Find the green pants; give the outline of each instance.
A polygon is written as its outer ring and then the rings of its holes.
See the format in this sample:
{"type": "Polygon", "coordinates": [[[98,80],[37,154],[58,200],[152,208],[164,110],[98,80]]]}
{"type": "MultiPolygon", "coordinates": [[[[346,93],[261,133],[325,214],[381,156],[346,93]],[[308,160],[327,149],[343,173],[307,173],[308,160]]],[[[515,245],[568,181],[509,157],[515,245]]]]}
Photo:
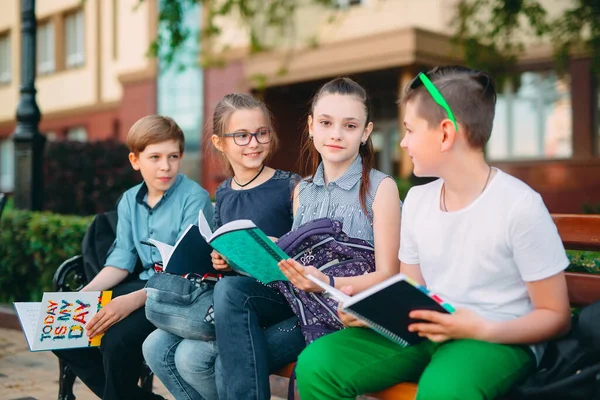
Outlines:
{"type": "Polygon", "coordinates": [[[417,400],[458,400],[493,399],[506,393],[512,386],[532,373],[536,367],[535,357],[527,346],[503,345],[471,340],[454,340],[439,344],[427,341],[417,345],[404,348],[368,328],[347,328],[316,340],[301,353],[296,368],[298,387],[302,400],[351,399],[361,394],[379,391],[401,382],[418,382],[417,400]]]}

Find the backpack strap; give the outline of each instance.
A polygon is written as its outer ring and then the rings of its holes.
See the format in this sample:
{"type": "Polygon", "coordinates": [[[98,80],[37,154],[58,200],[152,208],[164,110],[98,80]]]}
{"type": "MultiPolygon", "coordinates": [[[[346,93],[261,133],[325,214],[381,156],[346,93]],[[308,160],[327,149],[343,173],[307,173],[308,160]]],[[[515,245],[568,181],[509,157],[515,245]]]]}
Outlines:
{"type": "Polygon", "coordinates": [[[336,233],[332,219],[326,218],[319,218],[302,225],[295,230],[287,233],[278,240],[277,244],[284,252],[289,249],[297,246],[309,237],[315,235],[332,235],[336,233]]]}

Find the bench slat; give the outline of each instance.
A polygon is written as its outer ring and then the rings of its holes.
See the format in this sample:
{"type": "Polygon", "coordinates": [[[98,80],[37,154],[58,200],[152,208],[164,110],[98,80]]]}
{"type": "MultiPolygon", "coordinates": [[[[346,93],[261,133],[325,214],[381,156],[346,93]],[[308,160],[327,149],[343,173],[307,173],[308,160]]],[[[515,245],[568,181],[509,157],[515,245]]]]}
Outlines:
{"type": "Polygon", "coordinates": [[[367,396],[374,397],[378,399],[385,400],[414,400],[416,396],[417,389],[417,385],[413,383],[399,383],[387,389],[372,394],[368,394],[367,396]]]}
{"type": "Polygon", "coordinates": [[[600,300],[600,275],[587,274],[583,273],[574,273],[568,272],[566,275],[570,304],[579,307],[588,305],[596,301],[600,300]]]}
{"type": "Polygon", "coordinates": [[[573,250],[579,250],[600,251],[600,215],[586,215],[564,214],[553,214],[552,216],[562,240],[565,248],[573,250]]]}

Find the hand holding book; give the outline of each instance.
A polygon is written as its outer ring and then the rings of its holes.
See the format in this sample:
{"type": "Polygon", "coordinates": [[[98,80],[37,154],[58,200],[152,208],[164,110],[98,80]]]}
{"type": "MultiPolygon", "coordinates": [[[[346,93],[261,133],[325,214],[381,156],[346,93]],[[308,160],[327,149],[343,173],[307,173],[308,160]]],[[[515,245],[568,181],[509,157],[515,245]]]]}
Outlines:
{"type": "Polygon", "coordinates": [[[438,314],[447,314],[455,312],[454,308],[424,287],[418,284],[403,274],[397,274],[353,296],[350,296],[310,275],[307,277],[318,285],[339,302],[341,310],[352,315],[363,321],[372,329],[402,346],[414,345],[426,339],[420,330],[432,328],[431,335],[436,334],[437,326],[413,326],[422,322],[414,320],[415,311],[418,314],[423,311],[432,313],[425,315],[435,319],[438,314]],[[413,330],[408,329],[411,325],[413,330]]]}
{"type": "Polygon", "coordinates": [[[419,336],[424,337],[434,342],[442,342],[452,339],[484,339],[479,336],[486,331],[486,325],[488,321],[479,316],[473,311],[463,308],[457,308],[453,314],[448,314],[427,310],[417,310],[413,311],[408,315],[412,318],[419,321],[409,325],[408,330],[412,332],[416,332],[419,336]]]}
{"type": "MultiPolygon", "coordinates": [[[[369,327],[365,322],[354,316],[343,311],[341,303],[338,307],[338,314],[342,322],[345,327],[369,327]]],[[[352,286],[345,286],[339,289],[341,292],[349,296],[353,295],[353,290],[352,286]]]]}
{"type": "Polygon", "coordinates": [[[290,282],[299,289],[300,289],[306,292],[322,292],[322,287],[307,277],[309,275],[323,282],[329,282],[329,277],[313,266],[304,266],[298,262],[290,258],[278,262],[279,267],[281,271],[290,282]]]}

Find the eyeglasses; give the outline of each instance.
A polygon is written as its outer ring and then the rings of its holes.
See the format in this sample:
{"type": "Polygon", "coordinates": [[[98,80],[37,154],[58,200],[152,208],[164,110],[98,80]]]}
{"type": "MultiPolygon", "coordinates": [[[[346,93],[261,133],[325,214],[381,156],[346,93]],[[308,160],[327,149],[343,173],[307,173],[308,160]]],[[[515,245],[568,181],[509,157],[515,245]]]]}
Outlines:
{"type": "Polygon", "coordinates": [[[430,94],[435,102],[443,108],[446,112],[450,121],[452,121],[455,127],[456,131],[458,131],[458,125],[453,113],[450,108],[448,104],[439,91],[436,87],[426,75],[425,73],[421,72],[417,76],[410,85],[410,89],[414,89],[418,87],[421,82],[430,94]]]}
{"type": "Polygon", "coordinates": [[[225,137],[232,137],[235,144],[241,146],[245,146],[249,144],[254,137],[258,143],[263,144],[267,144],[272,140],[272,136],[270,130],[266,129],[261,129],[254,133],[246,132],[237,132],[229,133],[222,135],[225,137]]]}

